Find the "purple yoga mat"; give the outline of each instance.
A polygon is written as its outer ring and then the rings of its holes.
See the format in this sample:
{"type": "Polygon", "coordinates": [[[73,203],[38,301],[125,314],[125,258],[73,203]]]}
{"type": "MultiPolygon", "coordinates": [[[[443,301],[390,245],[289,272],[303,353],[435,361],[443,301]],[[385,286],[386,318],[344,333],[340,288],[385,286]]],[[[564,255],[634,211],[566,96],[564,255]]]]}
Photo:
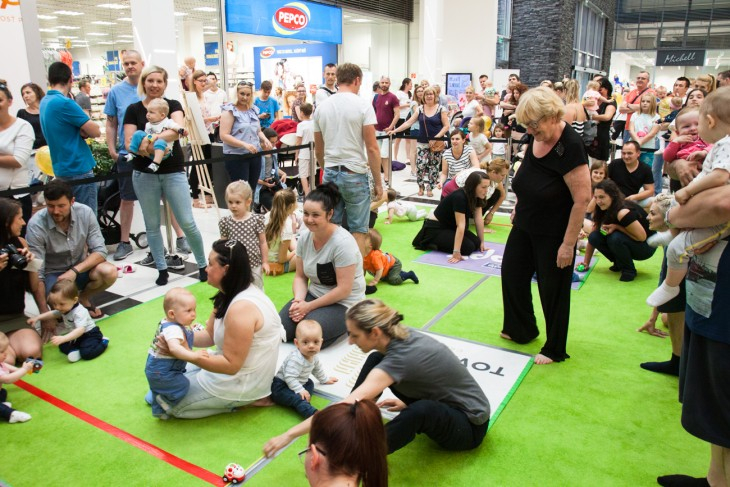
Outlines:
{"type": "MultiPolygon", "coordinates": [[[[485,252],[475,252],[465,260],[455,264],[448,264],[449,255],[439,251],[429,251],[414,261],[419,263],[484,274],[492,276],[501,277],[501,266],[505,245],[491,242],[487,242],[489,249],[485,252]]],[[[572,282],[572,289],[576,290],[580,289],[596,265],[598,258],[594,256],[591,260],[589,268],[582,272],[576,272],[581,281],[572,282]]],[[[576,265],[583,260],[581,259],[576,259],[576,265]]]]}

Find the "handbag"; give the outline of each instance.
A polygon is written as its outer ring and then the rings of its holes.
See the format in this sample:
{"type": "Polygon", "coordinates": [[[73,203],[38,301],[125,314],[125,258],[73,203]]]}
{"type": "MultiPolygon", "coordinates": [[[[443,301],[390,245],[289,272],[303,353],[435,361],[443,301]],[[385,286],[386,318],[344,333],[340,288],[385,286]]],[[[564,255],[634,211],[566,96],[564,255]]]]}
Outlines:
{"type": "MultiPolygon", "coordinates": [[[[432,153],[443,152],[445,149],[445,142],[442,140],[428,140],[429,149],[432,153]]],[[[421,112],[423,116],[423,126],[426,133],[426,137],[429,137],[426,119],[425,111],[421,107],[421,112]]],[[[437,109],[437,113],[441,113],[440,112],[441,107],[440,106],[438,111],[437,109]]]]}

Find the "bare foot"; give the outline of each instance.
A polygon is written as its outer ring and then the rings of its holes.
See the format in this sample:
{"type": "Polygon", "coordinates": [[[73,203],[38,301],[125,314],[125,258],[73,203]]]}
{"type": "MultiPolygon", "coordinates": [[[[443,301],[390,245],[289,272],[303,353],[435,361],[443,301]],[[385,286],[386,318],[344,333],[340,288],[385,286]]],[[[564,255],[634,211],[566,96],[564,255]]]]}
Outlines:
{"type": "Polygon", "coordinates": [[[271,396],[267,396],[267,397],[262,398],[250,404],[250,406],[257,407],[265,407],[274,406],[275,404],[271,398],[271,396]]]}
{"type": "Polygon", "coordinates": [[[547,357],[542,354],[537,354],[534,359],[534,363],[538,365],[541,365],[550,364],[554,362],[553,360],[547,357]]]}
{"type": "Polygon", "coordinates": [[[486,228],[485,226],[484,231],[485,234],[494,233],[494,230],[489,228],[486,228]]]}
{"type": "Polygon", "coordinates": [[[512,340],[512,338],[510,336],[503,332],[501,332],[500,335],[501,338],[508,340],[512,340]]]}

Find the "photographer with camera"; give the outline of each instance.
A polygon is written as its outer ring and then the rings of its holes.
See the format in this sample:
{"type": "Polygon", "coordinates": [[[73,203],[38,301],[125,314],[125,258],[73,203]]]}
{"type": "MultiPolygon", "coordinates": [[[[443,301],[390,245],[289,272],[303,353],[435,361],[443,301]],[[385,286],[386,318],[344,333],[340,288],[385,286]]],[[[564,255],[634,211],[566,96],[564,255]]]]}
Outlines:
{"type": "MultiPolygon", "coordinates": [[[[110,287],[117,280],[117,270],[114,265],[106,261],[107,253],[106,245],[94,212],[88,206],[75,202],[71,186],[61,180],[54,180],[47,185],[44,191],[47,208],[37,212],[28,223],[27,236],[29,247],[37,257],[45,261],[39,272],[43,293],[39,311],[43,313],[49,311],[45,299],[45,291],[50,289],[56,281],[64,279],[74,281],[80,291],[79,302],[88,309],[92,318],[97,319],[103,317],[103,312],[91,303],[90,298],[110,287]]],[[[43,327],[44,339],[50,338],[55,327],[43,327]]]]}
{"type": "MultiPolygon", "coordinates": [[[[29,357],[41,358],[42,352],[42,341],[40,335],[26,323],[25,308],[25,291],[31,290],[38,306],[45,301],[37,272],[29,271],[34,266],[29,264],[34,258],[26,242],[20,235],[25,224],[20,203],[14,199],[0,198],[0,296],[4,296],[0,301],[0,331],[8,335],[9,341],[5,362],[12,364],[23,361],[29,357]]],[[[53,326],[53,319],[51,322],[42,324],[53,326]]]]}

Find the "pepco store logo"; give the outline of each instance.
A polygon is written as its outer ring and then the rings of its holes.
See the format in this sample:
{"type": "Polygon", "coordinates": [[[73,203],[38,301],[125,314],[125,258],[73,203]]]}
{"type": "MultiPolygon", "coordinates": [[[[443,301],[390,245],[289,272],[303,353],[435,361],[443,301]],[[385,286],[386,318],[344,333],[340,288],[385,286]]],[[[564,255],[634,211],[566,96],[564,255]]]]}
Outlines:
{"type": "Polygon", "coordinates": [[[268,58],[275,54],[276,50],[274,47],[266,47],[261,51],[260,56],[263,58],[268,58]]]}
{"type": "Polygon", "coordinates": [[[302,30],[308,25],[310,17],[310,12],[305,4],[298,2],[292,2],[284,5],[276,11],[272,19],[273,28],[280,34],[287,36],[294,35],[302,30]]]}

